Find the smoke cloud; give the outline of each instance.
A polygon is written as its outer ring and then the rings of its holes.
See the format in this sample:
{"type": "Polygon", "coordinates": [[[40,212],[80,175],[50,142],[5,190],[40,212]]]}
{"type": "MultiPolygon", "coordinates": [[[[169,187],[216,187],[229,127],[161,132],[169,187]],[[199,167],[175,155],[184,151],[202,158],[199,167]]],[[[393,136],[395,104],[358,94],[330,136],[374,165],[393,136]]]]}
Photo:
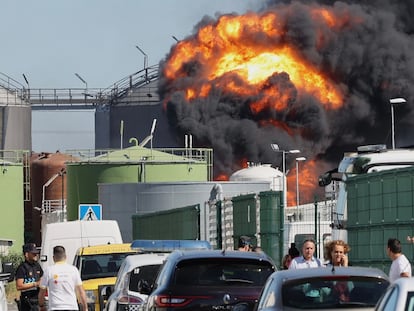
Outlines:
{"type": "MultiPolygon", "coordinates": [[[[242,166],[245,161],[268,163],[280,166],[282,157],[270,149],[270,143],[277,143],[282,150],[300,149],[303,156],[315,160],[316,166],[315,178],[325,170],[336,166],[345,152],[354,151],[358,145],[371,144],[391,144],[391,115],[389,98],[404,97],[408,103],[395,108],[396,142],[399,147],[413,144],[412,136],[414,119],[414,57],[413,22],[414,1],[340,1],[334,2],[325,0],[317,2],[301,1],[269,1],[266,6],[255,12],[246,12],[247,18],[276,16],[267,34],[247,23],[242,32],[242,40],[231,42],[231,47],[260,53],[286,47],[292,48],[306,63],[315,68],[343,95],[341,107],[332,108],[311,92],[306,91],[295,83],[291,72],[274,70],[263,83],[252,85],[245,82],[237,73],[230,71],[213,77],[206,73],[223,52],[222,47],[224,43],[214,37],[206,41],[201,40],[200,30],[208,26],[217,27],[223,16],[205,17],[196,25],[194,33],[182,41],[193,42],[209,47],[209,56],[198,51],[187,58],[175,59],[180,43],[173,47],[160,66],[159,94],[164,103],[171,127],[177,132],[177,138],[189,133],[193,135],[194,146],[213,147],[215,175],[225,174],[229,175],[242,166]],[[255,103],[267,100],[263,108],[255,111],[255,103]],[[329,17],[314,15],[315,10],[319,12],[329,12],[329,17]],[[178,68],[174,77],[168,74],[173,65],[178,68]],[[278,96],[263,97],[270,91],[277,92],[278,96]],[[189,89],[196,89],[195,94],[189,97],[189,89]],[[210,86],[206,90],[198,85],[210,86]]],[[[288,166],[294,165],[294,159],[287,157],[288,166]]]]}

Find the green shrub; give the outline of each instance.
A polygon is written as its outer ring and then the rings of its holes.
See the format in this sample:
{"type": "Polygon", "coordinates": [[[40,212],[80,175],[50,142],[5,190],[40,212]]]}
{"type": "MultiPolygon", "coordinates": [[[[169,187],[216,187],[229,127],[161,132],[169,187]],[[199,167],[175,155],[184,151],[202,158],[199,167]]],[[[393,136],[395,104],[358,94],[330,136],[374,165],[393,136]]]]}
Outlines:
{"type": "Polygon", "coordinates": [[[15,253],[11,253],[7,255],[0,255],[0,259],[2,263],[7,263],[11,262],[13,264],[13,268],[14,270],[17,269],[18,265],[22,262],[24,261],[24,256],[21,254],[15,253]]]}
{"type": "MultiPolygon", "coordinates": [[[[7,255],[0,255],[0,259],[2,263],[7,263],[11,262],[13,266],[13,270],[15,271],[20,263],[24,261],[24,255],[15,253],[11,253],[7,255]]],[[[8,302],[14,302],[14,299],[18,298],[20,293],[18,292],[16,288],[15,281],[11,281],[13,282],[8,282],[5,287],[6,293],[7,298],[8,302]]]]}

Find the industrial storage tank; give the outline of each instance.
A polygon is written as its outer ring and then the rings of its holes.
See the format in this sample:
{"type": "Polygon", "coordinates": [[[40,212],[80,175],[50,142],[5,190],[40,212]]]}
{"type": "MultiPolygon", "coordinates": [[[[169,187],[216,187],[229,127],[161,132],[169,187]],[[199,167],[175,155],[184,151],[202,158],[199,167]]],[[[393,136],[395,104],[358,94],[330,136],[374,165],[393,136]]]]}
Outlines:
{"type": "Polygon", "coordinates": [[[67,191],[68,195],[67,200],[67,220],[74,220],[79,218],[79,204],[96,204],[99,202],[98,193],[98,185],[104,183],[138,183],[161,182],[202,182],[210,180],[212,173],[212,150],[204,148],[189,148],[157,149],[147,148],[140,146],[135,146],[127,148],[108,151],[92,158],[83,159],[81,162],[67,163],[67,191]]]}
{"type": "Polygon", "coordinates": [[[30,103],[23,98],[22,98],[17,89],[12,90],[0,85],[0,128],[2,131],[2,135],[0,135],[0,150],[31,150],[31,108],[30,103]]]}
{"type": "Polygon", "coordinates": [[[24,227],[31,230],[33,241],[40,245],[41,237],[41,224],[40,211],[43,213],[50,213],[54,211],[64,211],[66,206],[66,161],[77,161],[77,158],[71,155],[58,152],[54,153],[32,153],[30,160],[31,174],[31,180],[32,206],[31,215],[25,219],[31,223],[24,227]]]}
{"type": "Polygon", "coordinates": [[[235,172],[230,176],[229,181],[268,181],[270,184],[270,190],[279,191],[283,191],[283,174],[279,169],[272,168],[270,164],[259,164],[249,163],[248,167],[235,172]]]}
{"type": "Polygon", "coordinates": [[[0,158],[0,187],[1,191],[0,202],[0,212],[3,216],[0,220],[0,255],[6,255],[10,252],[21,253],[21,246],[24,242],[23,223],[23,207],[24,193],[23,166],[21,161],[17,162],[11,161],[4,159],[5,154],[3,152],[0,158]]]}

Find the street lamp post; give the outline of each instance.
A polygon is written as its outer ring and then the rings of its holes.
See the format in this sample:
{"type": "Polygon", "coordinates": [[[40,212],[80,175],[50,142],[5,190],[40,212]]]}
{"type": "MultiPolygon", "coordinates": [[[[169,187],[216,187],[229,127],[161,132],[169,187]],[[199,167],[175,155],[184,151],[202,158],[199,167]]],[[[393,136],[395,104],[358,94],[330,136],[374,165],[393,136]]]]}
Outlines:
{"type": "Polygon", "coordinates": [[[28,80],[25,74],[24,73],[22,74],[25,81],[27,85],[28,89],[28,97],[30,100],[30,85],[28,80]]]}
{"type": "Polygon", "coordinates": [[[85,84],[85,93],[87,93],[88,89],[88,85],[86,81],[77,73],[75,73],[75,76],[85,84]]]}
{"type": "Polygon", "coordinates": [[[138,45],[134,46],[144,55],[144,68],[145,70],[148,66],[148,56],[138,45]]]}
{"type": "Polygon", "coordinates": [[[304,157],[298,157],[294,160],[296,160],[296,208],[298,213],[300,203],[299,202],[299,167],[298,163],[301,161],[305,161],[307,159],[304,157]]]}
{"type": "Polygon", "coordinates": [[[277,144],[271,144],[271,147],[273,151],[282,153],[282,174],[283,172],[282,181],[282,186],[283,196],[282,205],[280,208],[280,223],[279,246],[279,260],[280,266],[282,262],[284,243],[284,210],[287,206],[287,198],[286,171],[286,153],[298,153],[301,151],[297,150],[280,150],[279,145],[277,144]]]}
{"type": "Polygon", "coordinates": [[[394,116],[394,105],[398,105],[406,103],[406,100],[403,98],[392,98],[391,100],[390,98],[391,114],[391,122],[392,140],[392,149],[395,149],[395,135],[394,116]]]}
{"type": "Polygon", "coordinates": [[[286,171],[286,154],[293,154],[300,153],[300,150],[295,149],[293,150],[282,150],[280,149],[278,144],[271,144],[271,147],[273,151],[282,153],[282,167],[283,179],[282,183],[283,199],[283,207],[286,208],[287,206],[287,196],[286,171]]]}

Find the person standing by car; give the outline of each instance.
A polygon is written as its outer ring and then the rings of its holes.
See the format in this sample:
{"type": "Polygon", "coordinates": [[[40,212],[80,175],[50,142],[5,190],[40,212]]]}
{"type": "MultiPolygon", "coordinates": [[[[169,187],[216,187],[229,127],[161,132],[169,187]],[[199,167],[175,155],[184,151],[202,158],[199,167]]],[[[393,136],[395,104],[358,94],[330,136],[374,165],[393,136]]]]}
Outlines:
{"type": "Polygon", "coordinates": [[[240,236],[238,243],[238,250],[241,251],[252,251],[252,246],[250,237],[246,236],[240,236]]]}
{"type": "Polygon", "coordinates": [[[39,306],[41,311],[45,310],[45,295],[47,289],[49,298],[48,305],[48,310],[79,310],[77,296],[79,297],[81,305],[84,311],[87,311],[86,295],[82,283],[78,269],[74,266],[66,263],[66,254],[64,246],[55,246],[53,249],[53,259],[55,264],[46,268],[44,276],[41,280],[39,295],[39,306]]]}
{"type": "Polygon", "coordinates": [[[291,242],[290,247],[288,250],[288,254],[290,255],[291,259],[295,258],[299,256],[300,256],[300,252],[299,251],[296,247],[296,244],[291,242]]]}
{"type": "Polygon", "coordinates": [[[302,256],[299,256],[295,258],[293,258],[289,266],[289,269],[299,269],[310,268],[321,267],[322,265],[319,259],[314,257],[315,247],[315,242],[312,240],[308,239],[303,242],[302,249],[302,256]]]}
{"type": "Polygon", "coordinates": [[[15,301],[18,303],[20,311],[24,311],[37,310],[38,300],[38,294],[39,290],[40,280],[43,275],[43,271],[38,261],[38,257],[39,251],[34,243],[28,243],[23,246],[24,262],[21,263],[16,270],[15,278],[16,282],[16,289],[21,292],[19,301],[15,301]]]}
{"type": "Polygon", "coordinates": [[[282,269],[285,270],[289,269],[289,267],[291,263],[292,259],[290,255],[289,254],[285,254],[282,260],[282,269]]]}
{"type": "Polygon", "coordinates": [[[401,244],[399,240],[395,238],[389,238],[387,243],[387,247],[386,252],[388,256],[392,261],[389,273],[390,284],[391,283],[395,282],[398,278],[403,277],[411,277],[412,274],[411,265],[409,261],[406,256],[402,253],[402,249],[401,244]]]}
{"type": "Polygon", "coordinates": [[[328,242],[325,246],[325,252],[326,258],[328,261],[327,265],[328,267],[337,266],[344,266],[344,267],[348,266],[348,257],[347,255],[350,250],[350,249],[349,245],[342,240],[335,240],[328,242]]]}
{"type": "MultiPolygon", "coordinates": [[[[325,246],[325,254],[328,261],[326,265],[328,267],[332,267],[332,269],[339,266],[348,267],[348,257],[347,255],[350,250],[349,245],[342,240],[334,240],[329,242],[325,246]]],[[[346,302],[350,301],[350,286],[349,282],[343,281],[336,281],[333,287],[333,296],[338,298],[338,300],[342,302],[346,302]]]]}

